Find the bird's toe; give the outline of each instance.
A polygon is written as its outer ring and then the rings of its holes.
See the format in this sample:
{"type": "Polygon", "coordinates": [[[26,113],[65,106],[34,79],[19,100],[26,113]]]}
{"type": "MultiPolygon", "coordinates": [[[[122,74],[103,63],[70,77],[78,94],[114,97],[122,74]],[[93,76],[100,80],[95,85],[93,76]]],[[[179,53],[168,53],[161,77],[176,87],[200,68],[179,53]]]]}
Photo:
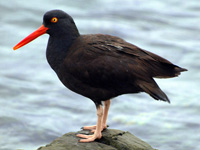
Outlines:
{"type": "Polygon", "coordinates": [[[96,129],[96,125],[92,125],[94,126],[85,126],[80,129],[87,130],[92,130],[96,129]]]}
{"type": "Polygon", "coordinates": [[[84,143],[92,142],[96,140],[96,139],[100,139],[101,138],[101,134],[97,135],[97,134],[90,135],[78,134],[76,136],[81,138],[85,138],[84,139],[80,139],[79,142],[84,143]]]}

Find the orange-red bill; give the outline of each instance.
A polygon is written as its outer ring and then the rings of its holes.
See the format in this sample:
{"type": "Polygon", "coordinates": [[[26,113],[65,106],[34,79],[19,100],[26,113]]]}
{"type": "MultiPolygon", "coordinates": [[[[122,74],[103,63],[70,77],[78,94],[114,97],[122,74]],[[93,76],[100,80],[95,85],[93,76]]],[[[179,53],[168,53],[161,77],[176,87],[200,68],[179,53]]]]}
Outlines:
{"type": "Polygon", "coordinates": [[[14,45],[13,50],[16,50],[21,47],[27,44],[38,37],[44,34],[44,32],[45,34],[48,29],[48,28],[43,25],[35,31],[25,38],[15,46],[14,45]]]}

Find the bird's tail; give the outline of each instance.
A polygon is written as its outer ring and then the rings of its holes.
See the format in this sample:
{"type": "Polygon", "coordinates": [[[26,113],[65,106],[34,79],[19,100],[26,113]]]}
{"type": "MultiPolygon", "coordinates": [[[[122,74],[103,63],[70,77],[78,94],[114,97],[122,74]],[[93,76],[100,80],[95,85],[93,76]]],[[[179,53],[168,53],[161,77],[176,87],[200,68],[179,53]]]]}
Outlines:
{"type": "Polygon", "coordinates": [[[180,67],[172,64],[166,64],[162,63],[159,65],[152,66],[154,67],[152,69],[153,73],[152,77],[159,78],[170,78],[179,76],[181,73],[182,72],[187,71],[187,69],[183,68],[180,67]]]}
{"type": "Polygon", "coordinates": [[[143,81],[139,82],[139,85],[142,90],[142,91],[147,93],[156,100],[160,100],[165,101],[169,103],[170,103],[170,101],[165,93],[162,91],[154,80],[155,79],[153,79],[149,80],[147,83],[147,81],[143,81]]]}
{"type": "Polygon", "coordinates": [[[181,72],[188,71],[187,69],[179,67],[180,66],[176,66],[174,70],[175,70],[175,76],[181,75],[180,74],[181,72]]]}

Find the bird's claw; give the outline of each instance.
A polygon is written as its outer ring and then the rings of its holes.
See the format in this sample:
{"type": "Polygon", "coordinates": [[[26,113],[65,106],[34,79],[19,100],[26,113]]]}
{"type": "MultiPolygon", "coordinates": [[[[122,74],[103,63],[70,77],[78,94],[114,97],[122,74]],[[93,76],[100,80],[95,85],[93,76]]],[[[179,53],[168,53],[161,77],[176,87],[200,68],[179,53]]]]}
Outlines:
{"type": "MultiPolygon", "coordinates": [[[[90,130],[91,133],[94,133],[96,129],[96,125],[92,125],[94,126],[85,126],[80,129],[85,130],[90,130]]],[[[110,126],[108,125],[103,125],[101,131],[103,131],[103,130],[108,128],[110,126]]]]}
{"type": "Polygon", "coordinates": [[[84,139],[80,139],[79,142],[87,143],[88,142],[92,142],[96,140],[94,139],[100,139],[102,135],[100,133],[99,135],[95,134],[91,135],[77,134],[76,136],[81,138],[85,138],[84,139]]]}

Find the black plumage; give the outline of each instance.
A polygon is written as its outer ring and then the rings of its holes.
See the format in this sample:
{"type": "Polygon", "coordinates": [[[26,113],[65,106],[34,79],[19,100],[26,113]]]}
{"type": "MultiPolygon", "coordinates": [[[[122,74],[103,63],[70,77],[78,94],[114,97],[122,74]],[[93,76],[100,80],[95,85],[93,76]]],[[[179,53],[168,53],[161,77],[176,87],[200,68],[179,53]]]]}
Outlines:
{"type": "MultiPolygon", "coordinates": [[[[188,71],[185,69],[180,67],[157,55],[142,49],[115,36],[100,34],[80,35],[76,26],[71,16],[60,10],[54,10],[46,13],[44,16],[42,29],[46,31],[41,33],[48,33],[50,36],[46,53],[48,62],[61,81],[66,87],[75,92],[91,99],[96,104],[98,117],[97,126],[85,127],[85,129],[96,129],[95,133],[92,137],[84,135],[77,135],[80,137],[87,139],[80,142],[91,142],[97,138],[101,138],[100,130],[104,130],[106,124],[107,114],[110,103],[106,104],[110,101],[110,99],[123,94],[132,93],[145,92],[155,99],[170,102],[167,96],[158,86],[153,78],[170,78],[178,76],[183,71],[188,71]],[[105,101],[106,107],[103,114],[103,110],[101,105],[103,100],[105,101]]],[[[20,44],[14,48],[14,50],[24,45],[20,44]]],[[[21,42],[25,44],[28,42],[21,42]]]]}

